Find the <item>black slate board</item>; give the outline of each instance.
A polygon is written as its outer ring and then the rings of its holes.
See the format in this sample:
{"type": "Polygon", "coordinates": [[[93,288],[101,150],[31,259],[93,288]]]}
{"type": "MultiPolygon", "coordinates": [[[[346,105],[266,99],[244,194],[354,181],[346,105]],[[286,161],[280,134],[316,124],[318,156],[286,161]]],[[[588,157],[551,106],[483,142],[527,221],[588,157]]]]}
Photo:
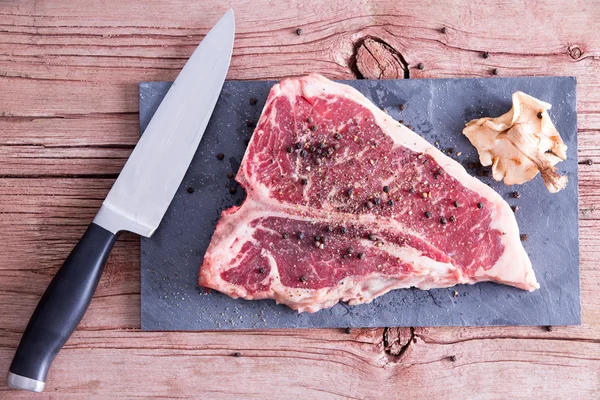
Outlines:
{"type": "MultiPolygon", "coordinates": [[[[220,330],[266,328],[469,325],[559,325],[580,324],[577,170],[576,79],[571,77],[538,77],[532,78],[449,79],[430,80],[370,81],[347,81],[398,120],[402,119],[432,143],[438,142],[441,149],[453,148],[462,154],[458,159],[464,165],[477,159],[476,151],[461,134],[465,121],[484,116],[498,116],[511,108],[511,93],[520,90],[553,104],[550,115],[568,147],[568,160],[557,165],[559,170],[570,178],[567,188],[557,194],[549,194],[540,177],[518,187],[508,187],[487,177],[481,177],[513,205],[518,205],[517,219],[522,233],[527,233],[530,239],[523,243],[533,264],[541,289],[532,293],[493,283],[486,283],[425,291],[414,289],[396,290],[376,299],[369,305],[351,306],[341,304],[314,314],[300,314],[271,300],[257,301],[235,300],[214,291],[207,293],[197,285],[198,270],[221,211],[242,201],[244,194],[240,187],[234,196],[227,189],[238,185],[227,177],[227,173],[237,171],[253,129],[247,126],[247,120],[257,120],[273,82],[226,81],[210,123],[189,169],[159,228],[152,238],[141,240],[141,320],[143,330],[220,330]],[[516,189],[521,193],[520,199],[513,199],[510,194],[516,189]],[[220,151],[226,155],[221,162],[215,157],[220,151]],[[402,112],[397,105],[407,103],[406,109],[402,112]],[[257,103],[251,106],[249,98],[257,98],[257,103]],[[190,195],[186,190],[189,186],[195,189],[190,195]]],[[[142,132],[170,86],[164,82],[140,83],[140,123],[142,132]]]]}

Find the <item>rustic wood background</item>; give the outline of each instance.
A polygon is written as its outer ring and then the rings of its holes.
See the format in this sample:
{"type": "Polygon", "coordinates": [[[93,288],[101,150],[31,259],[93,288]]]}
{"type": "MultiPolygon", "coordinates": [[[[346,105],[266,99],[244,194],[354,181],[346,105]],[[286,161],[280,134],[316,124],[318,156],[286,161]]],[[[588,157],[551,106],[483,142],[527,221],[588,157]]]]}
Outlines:
{"type": "MultiPolygon", "coordinates": [[[[270,398],[413,398],[460,399],[491,398],[597,399],[600,392],[600,215],[600,33],[600,3],[596,1],[484,1],[366,0],[290,1],[258,0],[238,2],[165,0],[125,1],[0,0],[0,315],[0,376],[4,377],[26,323],[47,284],[94,215],[138,139],[138,81],[173,80],[199,41],[230,5],[236,10],[237,35],[229,79],[277,79],[316,71],[332,78],[409,76],[413,79],[424,77],[554,75],[574,75],[578,78],[579,160],[596,162],[580,164],[580,235],[583,324],[575,327],[389,328],[352,330],[283,330],[211,333],[195,332],[146,333],[139,331],[139,241],[126,233],[117,243],[90,309],[51,369],[45,392],[34,398],[183,398],[187,397],[255,399],[270,398]]],[[[9,390],[0,377],[0,398],[31,398],[31,394],[9,390]]]]}

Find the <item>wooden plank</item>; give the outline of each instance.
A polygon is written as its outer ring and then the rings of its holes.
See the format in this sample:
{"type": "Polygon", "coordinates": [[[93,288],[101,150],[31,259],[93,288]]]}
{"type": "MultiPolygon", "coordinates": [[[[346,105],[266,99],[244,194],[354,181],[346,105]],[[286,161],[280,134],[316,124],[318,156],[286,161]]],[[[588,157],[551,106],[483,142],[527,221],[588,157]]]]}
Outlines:
{"type": "Polygon", "coordinates": [[[1,176],[63,175],[115,175],[119,173],[139,138],[139,125],[137,112],[130,114],[99,114],[63,117],[39,118],[24,118],[16,117],[0,118],[3,129],[0,133],[0,154],[1,176]]]}
{"type": "MultiPolygon", "coordinates": [[[[600,40],[590,33],[597,24],[599,11],[585,2],[571,6],[543,5],[524,14],[547,15],[549,20],[560,19],[560,29],[539,29],[535,24],[522,24],[508,31],[500,24],[482,24],[474,13],[500,21],[524,17],[522,7],[507,7],[478,2],[468,2],[452,8],[437,20],[430,17],[435,5],[425,5],[417,1],[403,2],[401,7],[390,1],[373,4],[364,3],[352,10],[346,10],[343,2],[337,1],[308,9],[299,3],[291,7],[285,3],[268,5],[277,19],[268,20],[252,6],[238,6],[236,48],[229,77],[233,79],[278,78],[312,72],[322,72],[334,78],[349,78],[354,76],[349,67],[356,42],[368,35],[379,37],[399,51],[408,63],[413,77],[490,76],[492,68],[497,68],[501,76],[528,75],[576,75],[580,80],[580,111],[593,110],[600,97],[600,85],[594,77],[597,62],[594,58],[600,51],[600,40]],[[300,25],[304,30],[299,37],[294,31],[300,25]],[[416,65],[424,61],[424,70],[415,69],[416,65]],[[481,58],[484,50],[491,55],[486,59],[481,58]],[[445,26],[446,33],[439,32],[445,26]]],[[[93,1],[88,0],[76,8],[85,12],[72,14],[72,10],[52,9],[56,14],[47,18],[36,18],[35,2],[20,5],[16,15],[6,6],[7,21],[0,26],[8,34],[0,45],[5,77],[0,82],[11,101],[5,105],[5,113],[14,115],[46,115],[135,109],[131,83],[144,79],[172,79],[202,37],[226,7],[214,7],[200,18],[190,18],[190,7],[169,6],[169,12],[162,15],[162,4],[145,7],[130,3],[115,5],[123,14],[104,12],[92,18],[88,12],[98,8],[93,1]],[[103,102],[81,101],[81,96],[93,90],[94,85],[103,102]],[[66,98],[54,103],[47,89],[53,85],[66,98]],[[18,85],[21,90],[13,92],[9,89],[18,85]]]]}
{"type": "Polygon", "coordinates": [[[127,84],[101,85],[90,82],[83,82],[63,80],[59,82],[47,80],[37,80],[25,78],[0,76],[0,89],[2,104],[2,111],[1,116],[25,116],[29,117],[69,115],[76,114],[114,113],[128,113],[137,112],[138,108],[137,93],[137,83],[127,84]],[[56,101],[57,97],[61,99],[60,103],[56,101]]]}
{"type": "Polygon", "coordinates": [[[30,117],[23,118],[15,117],[8,117],[0,118],[0,123],[3,128],[0,134],[0,146],[41,146],[49,148],[90,147],[96,147],[100,149],[104,147],[134,147],[139,137],[139,118],[136,109],[135,113],[128,114],[124,113],[112,114],[86,114],[77,116],[40,118],[30,117]]]}
{"type": "MultiPolygon", "coordinates": [[[[57,358],[50,373],[46,393],[38,397],[49,398],[59,393],[65,398],[137,397],[180,398],[195,395],[217,399],[232,398],[263,399],[266,393],[277,393],[276,398],[399,398],[421,398],[425,389],[429,398],[454,398],[459,392],[462,398],[560,398],[593,398],[600,389],[600,341],[565,340],[550,334],[543,338],[472,338],[468,340],[439,341],[416,333],[402,354],[398,356],[387,353],[382,339],[383,329],[356,330],[349,335],[340,330],[264,331],[237,333],[145,333],[134,331],[78,331],[57,358]],[[511,385],[497,385],[500,380],[511,385]],[[133,374],[144,379],[132,379],[133,374]]],[[[0,374],[4,373],[19,336],[12,332],[2,331],[3,341],[8,346],[0,348],[0,374]]],[[[18,393],[13,398],[30,398],[24,393],[18,393]]]]}

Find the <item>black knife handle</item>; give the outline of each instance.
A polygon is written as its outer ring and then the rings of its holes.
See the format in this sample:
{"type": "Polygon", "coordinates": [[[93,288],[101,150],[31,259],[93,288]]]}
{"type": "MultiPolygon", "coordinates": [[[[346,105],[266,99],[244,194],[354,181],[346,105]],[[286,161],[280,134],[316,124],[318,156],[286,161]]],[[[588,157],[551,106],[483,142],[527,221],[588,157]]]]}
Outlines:
{"type": "Polygon", "coordinates": [[[50,283],[40,300],[24,332],[9,370],[8,383],[12,387],[34,391],[42,391],[50,365],[59,351],[72,334],[81,320],[89,305],[99,282],[105,263],[118,236],[98,225],[91,223],[79,242],[69,255],[50,283]]]}

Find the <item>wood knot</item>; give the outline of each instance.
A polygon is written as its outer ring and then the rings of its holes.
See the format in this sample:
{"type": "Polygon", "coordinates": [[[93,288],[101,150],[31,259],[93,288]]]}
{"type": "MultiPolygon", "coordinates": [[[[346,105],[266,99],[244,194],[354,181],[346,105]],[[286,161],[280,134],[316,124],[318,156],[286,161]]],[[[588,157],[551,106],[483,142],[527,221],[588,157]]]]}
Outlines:
{"type": "Polygon", "coordinates": [[[409,72],[408,65],[400,53],[387,43],[380,39],[371,37],[367,37],[356,44],[354,54],[354,61],[355,73],[358,78],[371,79],[398,79],[409,78],[409,72]]]}
{"type": "Polygon", "coordinates": [[[414,328],[385,328],[383,334],[383,345],[385,353],[389,356],[396,357],[402,356],[407,350],[410,345],[415,339],[414,328]]]}
{"type": "Polygon", "coordinates": [[[568,52],[571,58],[575,60],[576,60],[580,59],[583,53],[580,47],[576,45],[574,45],[568,47],[568,52]]]}

